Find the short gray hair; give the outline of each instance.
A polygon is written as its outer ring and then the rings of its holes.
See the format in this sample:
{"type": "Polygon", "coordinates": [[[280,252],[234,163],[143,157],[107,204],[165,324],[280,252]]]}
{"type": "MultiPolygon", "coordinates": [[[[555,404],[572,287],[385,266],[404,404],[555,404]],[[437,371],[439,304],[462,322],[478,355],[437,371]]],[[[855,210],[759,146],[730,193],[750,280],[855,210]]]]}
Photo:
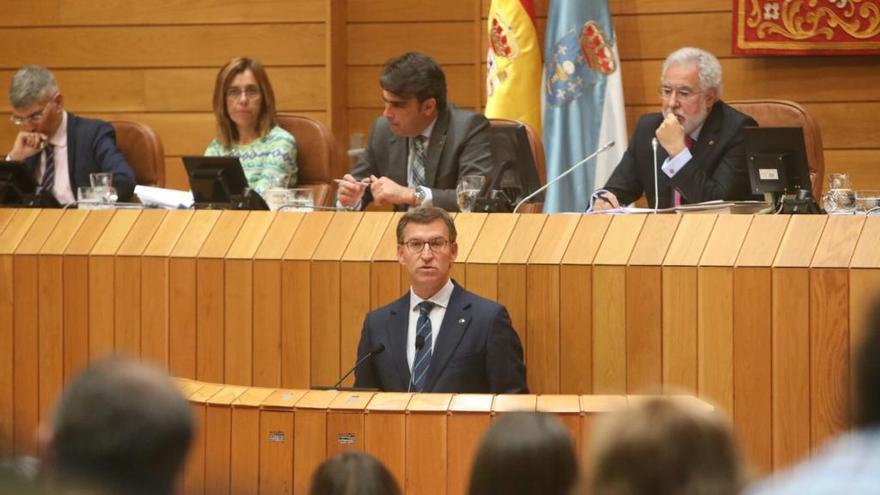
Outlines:
{"type": "Polygon", "coordinates": [[[692,63],[697,66],[700,82],[701,90],[715,89],[720,100],[722,93],[722,69],[719,61],[714,55],[702,49],[691,47],[683,47],[670,54],[663,63],[661,74],[661,82],[667,71],[667,69],[673,65],[687,63],[692,63]]]}
{"type": "Polygon", "coordinates": [[[59,91],[57,83],[51,71],[44,67],[35,65],[27,65],[18,70],[12,78],[9,95],[11,106],[16,109],[21,109],[37,101],[50,98],[59,91]]]}

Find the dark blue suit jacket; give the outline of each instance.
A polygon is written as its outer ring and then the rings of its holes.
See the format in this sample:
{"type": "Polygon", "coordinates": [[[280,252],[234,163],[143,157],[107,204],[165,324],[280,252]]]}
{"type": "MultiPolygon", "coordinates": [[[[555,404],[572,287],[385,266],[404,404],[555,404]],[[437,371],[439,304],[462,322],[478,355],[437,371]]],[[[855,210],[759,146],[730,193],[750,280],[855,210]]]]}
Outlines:
{"type": "MultiPolygon", "coordinates": [[[[516,394],[528,392],[522,346],[518,336],[512,327],[508,312],[503,306],[469,292],[455,284],[433,352],[426,380],[424,392],[516,394]]],[[[376,388],[385,391],[406,391],[411,377],[406,355],[406,342],[409,319],[410,293],[388,305],[371,312],[365,318],[358,350],[358,360],[379,343],[384,344],[385,351],[366,361],[356,372],[355,387],[376,388]]]]}
{"type": "MultiPolygon", "coordinates": [[[[113,173],[113,185],[117,192],[119,201],[129,201],[133,193],[135,182],[135,176],[129,164],[117,147],[114,128],[105,121],[77,117],[73,113],[67,112],[67,138],[69,175],[74,196],[76,196],[77,188],[90,186],[89,173],[104,172],[113,173]]],[[[28,158],[24,163],[34,177],[39,164],[40,152],[28,158]]]]}

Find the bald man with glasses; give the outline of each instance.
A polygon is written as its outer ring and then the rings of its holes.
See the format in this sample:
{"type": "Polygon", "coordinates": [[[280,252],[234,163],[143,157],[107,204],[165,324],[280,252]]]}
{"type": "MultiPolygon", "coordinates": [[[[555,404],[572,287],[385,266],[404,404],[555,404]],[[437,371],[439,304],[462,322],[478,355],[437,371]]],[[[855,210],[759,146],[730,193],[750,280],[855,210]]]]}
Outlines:
{"type": "Polygon", "coordinates": [[[505,307],[465,290],[450,278],[450,272],[458,251],[455,225],[446,211],[436,207],[421,207],[404,214],[397,226],[398,260],[410,272],[411,290],[398,300],[366,315],[358,349],[358,361],[365,359],[356,370],[355,387],[401,392],[487,393],[501,394],[528,393],[522,347],[505,307]]]}
{"type": "Polygon", "coordinates": [[[11,122],[21,129],[16,138],[12,149],[7,156],[7,160],[23,161],[44,193],[52,196],[62,205],[75,201],[77,188],[91,186],[89,174],[100,172],[112,173],[114,186],[120,201],[127,201],[131,198],[135,184],[135,176],[129,164],[116,146],[115,133],[111,125],[103,121],[78,117],[64,108],[64,98],[52,73],[44,67],[30,65],[22,68],[13,76],[9,95],[12,111],[11,122]]]}
{"type": "Polygon", "coordinates": [[[687,47],[678,50],[669,55],[663,65],[658,93],[661,100],[661,112],[644,115],[639,120],[626,152],[604,187],[595,195],[594,210],[603,210],[629,204],[645,194],[649,207],[665,208],[714,200],[752,200],[743,144],[743,127],[758,125],[751,117],[737,111],[722,101],[721,65],[713,54],[700,49],[687,47]]]}

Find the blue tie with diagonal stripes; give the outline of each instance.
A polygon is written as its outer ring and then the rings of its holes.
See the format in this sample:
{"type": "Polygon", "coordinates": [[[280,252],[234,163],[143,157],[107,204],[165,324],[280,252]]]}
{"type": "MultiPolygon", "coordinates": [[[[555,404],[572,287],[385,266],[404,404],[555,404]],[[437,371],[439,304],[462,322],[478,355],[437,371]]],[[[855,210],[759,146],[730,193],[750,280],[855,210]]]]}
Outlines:
{"type": "Polygon", "coordinates": [[[421,348],[417,349],[412,372],[413,387],[416,392],[422,392],[424,388],[432,354],[432,327],[429,315],[435,304],[430,301],[422,301],[418,306],[420,313],[417,323],[416,339],[424,342],[421,348]],[[420,335],[423,339],[419,339],[420,335]]]}
{"type": "Polygon", "coordinates": [[[54,145],[48,144],[45,151],[45,155],[46,159],[45,164],[45,169],[41,183],[41,188],[51,194],[54,184],[55,178],[54,145]]]}

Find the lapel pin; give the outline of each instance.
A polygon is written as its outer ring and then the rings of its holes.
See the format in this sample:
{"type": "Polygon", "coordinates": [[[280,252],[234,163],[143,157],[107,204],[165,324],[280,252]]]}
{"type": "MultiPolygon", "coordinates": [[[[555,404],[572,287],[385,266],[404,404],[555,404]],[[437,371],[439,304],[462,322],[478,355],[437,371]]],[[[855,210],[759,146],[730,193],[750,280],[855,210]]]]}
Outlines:
{"type": "Polygon", "coordinates": [[[715,140],[711,140],[707,143],[711,146],[715,144],[715,140]]]}
{"type": "Polygon", "coordinates": [[[458,320],[458,324],[461,326],[465,325],[466,321],[466,319],[465,318],[461,318],[458,320]]]}

